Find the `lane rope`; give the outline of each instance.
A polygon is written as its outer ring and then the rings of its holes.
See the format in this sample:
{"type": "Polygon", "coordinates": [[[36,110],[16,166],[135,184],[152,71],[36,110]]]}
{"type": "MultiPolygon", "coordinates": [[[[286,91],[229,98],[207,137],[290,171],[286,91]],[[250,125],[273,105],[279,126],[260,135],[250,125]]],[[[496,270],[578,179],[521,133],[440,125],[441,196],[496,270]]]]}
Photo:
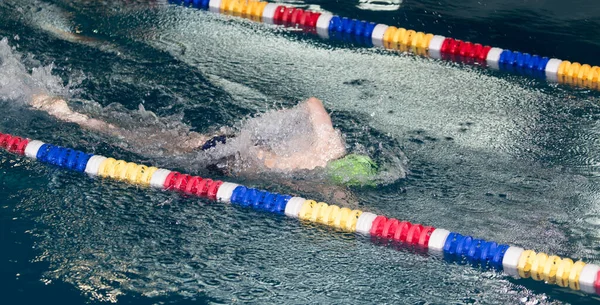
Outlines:
{"type": "Polygon", "coordinates": [[[233,204],[266,212],[297,218],[303,222],[310,222],[332,227],[340,231],[357,233],[369,236],[374,243],[386,245],[390,244],[401,245],[433,254],[442,254],[451,261],[468,262],[475,267],[488,268],[519,278],[528,278],[588,293],[600,294],[600,266],[586,263],[517,247],[476,238],[447,230],[410,222],[375,214],[283,194],[278,194],[241,185],[177,172],[96,155],[91,155],[81,151],[0,133],[0,148],[12,153],[66,169],[140,186],[178,192],[215,201],[233,204]]]}
{"type": "Polygon", "coordinates": [[[301,28],[306,32],[315,34],[324,39],[337,39],[368,46],[374,46],[439,59],[482,66],[545,79],[549,81],[572,85],[591,89],[600,90],[600,67],[552,58],[499,48],[423,32],[339,16],[328,13],[320,13],[293,7],[252,0],[169,0],[169,3],[242,17],[258,22],[301,28]]]}

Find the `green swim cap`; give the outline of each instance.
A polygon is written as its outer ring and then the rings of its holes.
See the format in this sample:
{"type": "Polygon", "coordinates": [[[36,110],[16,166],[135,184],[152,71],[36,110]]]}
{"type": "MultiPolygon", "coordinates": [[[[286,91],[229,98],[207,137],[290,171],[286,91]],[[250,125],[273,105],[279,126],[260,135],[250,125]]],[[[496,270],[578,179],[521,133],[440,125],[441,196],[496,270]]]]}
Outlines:
{"type": "Polygon", "coordinates": [[[350,186],[363,186],[367,185],[372,186],[376,185],[375,181],[373,180],[377,173],[377,165],[369,156],[354,154],[349,154],[343,158],[330,162],[327,166],[327,172],[330,178],[333,182],[350,186]]]}

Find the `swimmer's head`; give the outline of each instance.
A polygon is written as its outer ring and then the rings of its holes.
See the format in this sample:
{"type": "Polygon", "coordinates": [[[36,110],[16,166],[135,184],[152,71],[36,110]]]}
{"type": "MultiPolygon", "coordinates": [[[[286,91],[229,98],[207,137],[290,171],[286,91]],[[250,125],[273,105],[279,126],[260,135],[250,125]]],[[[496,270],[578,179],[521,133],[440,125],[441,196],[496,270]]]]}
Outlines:
{"type": "Polygon", "coordinates": [[[377,165],[369,156],[354,154],[349,154],[343,158],[330,162],[327,166],[327,172],[330,178],[333,182],[350,186],[375,186],[376,184],[374,180],[378,170],[377,165]]]}

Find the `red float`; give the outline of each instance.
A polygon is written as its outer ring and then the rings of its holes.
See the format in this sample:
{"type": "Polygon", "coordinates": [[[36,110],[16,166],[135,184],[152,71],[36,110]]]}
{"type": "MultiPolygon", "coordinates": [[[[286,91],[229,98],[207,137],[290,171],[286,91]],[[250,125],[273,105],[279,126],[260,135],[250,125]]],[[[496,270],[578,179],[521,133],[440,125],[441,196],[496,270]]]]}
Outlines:
{"type": "Polygon", "coordinates": [[[382,229],[381,237],[388,239],[392,239],[398,227],[399,221],[396,219],[392,218],[387,221],[383,226],[383,231],[382,229]]]}
{"type": "Polygon", "coordinates": [[[279,23],[281,20],[282,16],[286,9],[286,7],[284,6],[278,6],[275,10],[274,17],[273,15],[273,19],[275,23],[279,23]]]}
{"type": "Polygon", "coordinates": [[[192,176],[187,183],[187,185],[184,192],[187,194],[193,194],[196,192],[198,184],[203,180],[201,177],[197,176],[192,176]]]}
{"type": "Polygon", "coordinates": [[[301,19],[305,12],[301,9],[295,9],[292,13],[290,19],[290,24],[293,25],[302,25],[301,20],[301,19]]]}
{"type": "Polygon", "coordinates": [[[297,22],[302,26],[307,27],[308,25],[309,20],[313,13],[310,11],[304,11],[304,12],[301,16],[299,21],[297,22]]]}
{"type": "Polygon", "coordinates": [[[472,55],[474,46],[471,42],[464,42],[460,45],[459,54],[460,56],[467,57],[475,57],[472,55]]]}
{"type": "Polygon", "coordinates": [[[181,174],[178,172],[170,172],[168,176],[167,176],[163,185],[163,188],[166,189],[173,189],[175,181],[181,174]]]}
{"type": "Polygon", "coordinates": [[[311,14],[305,25],[306,26],[310,28],[316,28],[318,20],[321,15],[321,13],[313,12],[311,12],[311,14]]]}
{"type": "Polygon", "coordinates": [[[411,226],[411,227],[408,231],[406,238],[406,243],[413,245],[417,245],[419,240],[419,238],[424,227],[420,224],[415,224],[411,226]]]}
{"type": "Polygon", "coordinates": [[[430,226],[425,226],[422,231],[418,241],[418,245],[423,248],[428,248],[429,238],[430,240],[431,235],[435,229],[434,227],[430,226]]]}
{"type": "Polygon", "coordinates": [[[217,193],[220,187],[223,183],[223,181],[217,180],[218,181],[213,181],[213,182],[209,188],[208,187],[207,197],[212,200],[217,200],[217,193]]]}
{"type": "Polygon", "coordinates": [[[441,47],[440,50],[443,53],[449,53],[449,51],[450,45],[455,43],[455,40],[452,38],[446,38],[443,42],[441,47]]]}
{"type": "Polygon", "coordinates": [[[459,40],[453,40],[453,42],[449,47],[449,53],[456,55],[458,55],[460,49],[463,44],[463,41],[459,40]]]}
{"type": "Polygon", "coordinates": [[[487,56],[492,47],[490,46],[483,46],[479,53],[477,54],[477,58],[482,61],[485,61],[487,58],[487,56]]]}
{"type": "Polygon", "coordinates": [[[29,140],[7,134],[0,134],[0,147],[4,148],[10,152],[15,153],[20,155],[24,155],[24,151],[29,141],[29,140]]]}
{"type": "Polygon", "coordinates": [[[0,147],[7,149],[7,144],[12,138],[12,136],[8,134],[0,134],[0,147]]]}
{"type": "Polygon", "coordinates": [[[20,155],[24,155],[25,154],[25,150],[29,142],[29,139],[21,139],[21,141],[15,146],[17,147],[12,148],[14,153],[16,153],[20,155]]]}
{"type": "Polygon", "coordinates": [[[289,25],[291,21],[291,17],[294,12],[297,9],[292,7],[291,7],[285,9],[281,16],[280,23],[281,24],[285,25],[289,25]]]}
{"type": "Polygon", "coordinates": [[[407,237],[407,234],[412,225],[410,222],[406,221],[402,221],[401,223],[400,221],[398,228],[395,233],[394,236],[394,241],[399,242],[405,242],[407,237]]]}
{"type": "Polygon", "coordinates": [[[373,236],[381,236],[382,230],[383,230],[383,226],[387,220],[388,219],[384,216],[377,216],[373,222],[372,225],[370,232],[370,235],[373,236]]]}
{"type": "Polygon", "coordinates": [[[177,173],[179,175],[175,175],[174,184],[173,182],[172,188],[184,192],[187,186],[189,178],[191,177],[190,175],[177,173]]]}
{"type": "Polygon", "coordinates": [[[481,51],[483,47],[481,44],[477,43],[475,43],[471,49],[468,55],[470,57],[478,59],[479,58],[479,54],[481,51]]]}
{"type": "Polygon", "coordinates": [[[197,190],[195,194],[200,197],[207,197],[208,188],[213,181],[214,180],[209,179],[205,179],[199,183],[197,190]]]}

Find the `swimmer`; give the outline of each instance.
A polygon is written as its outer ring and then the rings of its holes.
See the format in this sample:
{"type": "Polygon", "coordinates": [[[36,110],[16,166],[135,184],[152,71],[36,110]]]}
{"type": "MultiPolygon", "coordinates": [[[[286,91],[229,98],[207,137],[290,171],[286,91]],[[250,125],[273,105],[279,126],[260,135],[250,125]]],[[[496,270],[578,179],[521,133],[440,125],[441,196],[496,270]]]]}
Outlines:
{"type": "Polygon", "coordinates": [[[322,167],[333,182],[346,185],[372,185],[372,178],[377,174],[377,165],[367,156],[347,153],[345,143],[340,132],[333,127],[330,116],[319,99],[313,97],[291,108],[269,112],[246,121],[236,134],[228,134],[206,135],[190,131],[159,129],[158,128],[133,130],[115,125],[72,110],[64,99],[41,95],[34,95],[31,102],[32,107],[46,112],[60,120],[77,124],[84,128],[103,133],[122,139],[130,146],[144,146],[159,150],[163,156],[175,157],[197,152],[205,153],[205,157],[219,163],[223,158],[231,160],[228,156],[237,155],[244,164],[236,166],[239,171],[254,172],[267,170],[271,171],[288,172],[312,170],[322,167]]]}

